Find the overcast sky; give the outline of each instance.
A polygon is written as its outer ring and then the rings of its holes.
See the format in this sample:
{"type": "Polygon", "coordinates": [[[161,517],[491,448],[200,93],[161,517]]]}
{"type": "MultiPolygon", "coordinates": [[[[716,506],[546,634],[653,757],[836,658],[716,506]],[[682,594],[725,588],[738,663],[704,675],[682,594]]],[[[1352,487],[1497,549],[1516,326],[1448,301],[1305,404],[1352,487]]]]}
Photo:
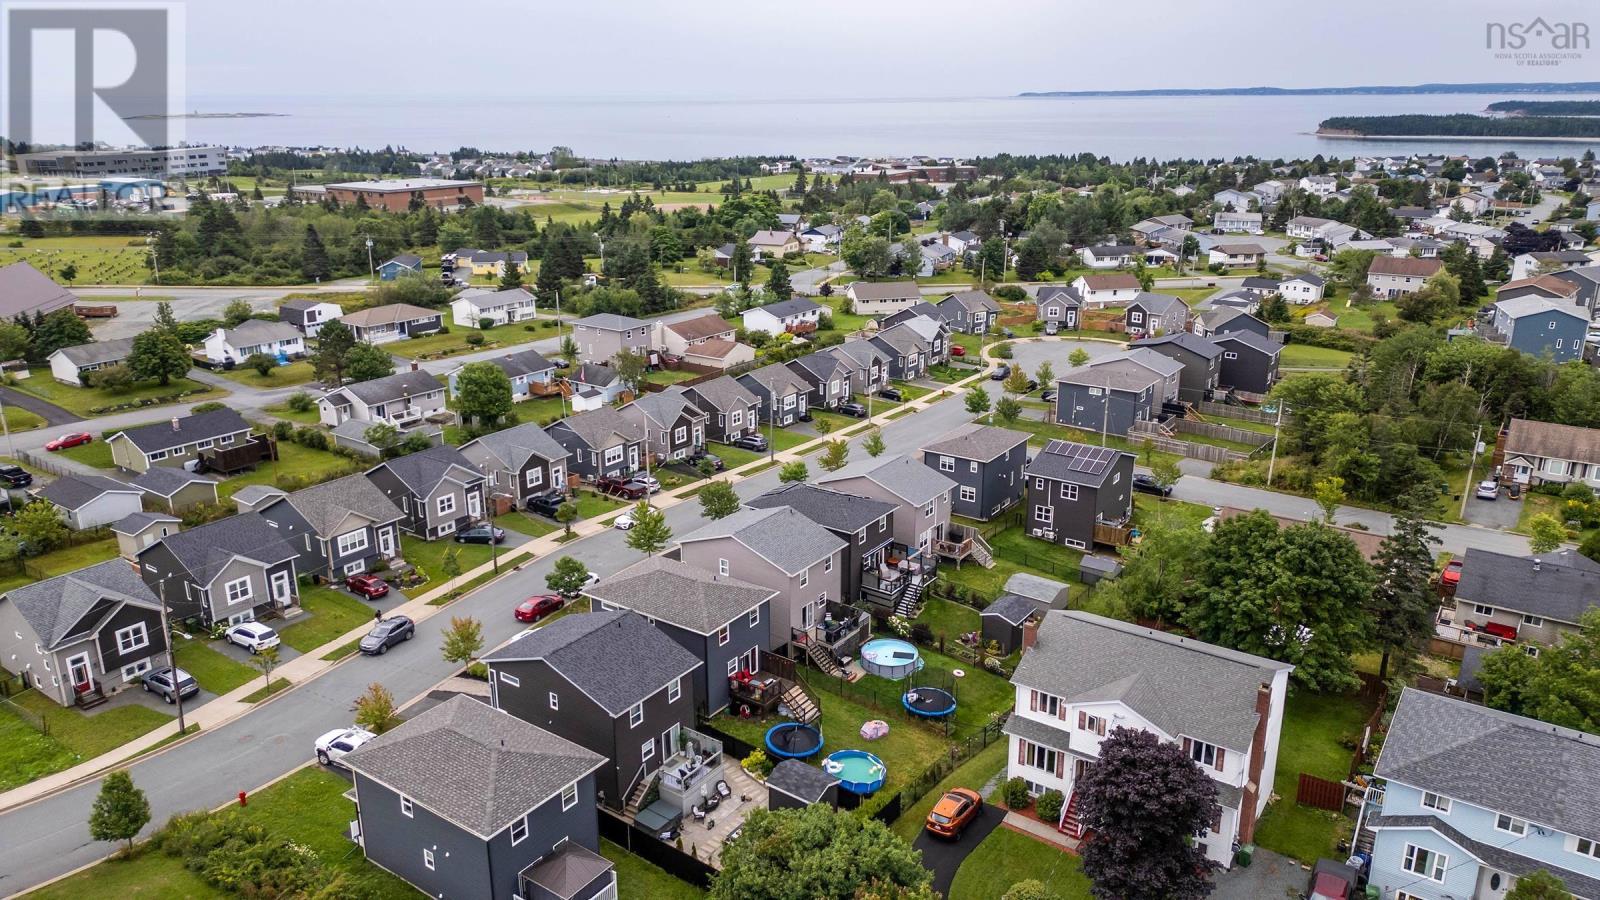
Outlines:
{"type": "Polygon", "coordinates": [[[1001,96],[1024,91],[1273,85],[1291,87],[1481,81],[1600,80],[1600,4],[1575,0],[1550,2],[1345,0],[1336,4],[1160,0],[1131,4],[1061,0],[810,0],[780,3],[739,0],[592,0],[588,2],[361,0],[188,0],[188,93],[194,99],[380,95],[390,102],[455,95],[554,98],[883,98],[1001,96]],[[1485,23],[1505,20],[1513,9],[1520,18],[1594,22],[1594,47],[1585,58],[1554,68],[1531,68],[1496,59],[1484,48],[1485,23]]]}

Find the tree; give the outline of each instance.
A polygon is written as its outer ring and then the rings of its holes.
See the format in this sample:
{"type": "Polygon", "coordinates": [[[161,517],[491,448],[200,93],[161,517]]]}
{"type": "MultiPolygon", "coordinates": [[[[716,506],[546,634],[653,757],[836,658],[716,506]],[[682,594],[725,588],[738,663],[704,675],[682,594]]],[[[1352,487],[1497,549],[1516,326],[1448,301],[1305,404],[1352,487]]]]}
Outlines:
{"type": "Polygon", "coordinates": [[[233,328],[250,319],[254,312],[249,302],[242,298],[236,298],[228,303],[223,310],[223,320],[226,327],[233,328]]]}
{"type": "Polygon", "coordinates": [[[1556,549],[1567,539],[1566,530],[1562,522],[1555,516],[1549,513],[1540,513],[1530,517],[1528,524],[1530,539],[1530,548],[1534,554],[1547,553],[1556,549]]]}
{"type": "Polygon", "coordinates": [[[61,512],[55,504],[46,499],[38,499],[27,503],[13,516],[12,527],[29,549],[31,555],[47,552],[63,545],[68,538],[69,530],[62,518],[61,512]]]}
{"type": "Polygon", "coordinates": [[[1078,347],[1069,355],[1068,360],[1072,367],[1076,368],[1081,367],[1089,362],[1091,357],[1084,348],[1078,347]]]}
{"type": "Polygon", "coordinates": [[[755,809],[744,819],[743,838],[723,851],[721,871],[714,877],[709,894],[710,900],[865,900],[871,898],[902,900],[934,900],[929,871],[922,865],[920,853],[879,821],[834,809],[825,803],[798,809],[773,810],[755,809]]]}
{"type": "Polygon", "coordinates": [[[32,336],[28,329],[22,325],[11,322],[0,323],[0,360],[8,361],[25,359],[30,356],[32,344],[32,336]]]}
{"type": "Polygon", "coordinates": [[[570,363],[574,363],[578,356],[579,350],[574,338],[570,334],[563,336],[560,348],[560,355],[570,363]]]}
{"type": "Polygon", "coordinates": [[[370,684],[365,692],[355,700],[355,710],[354,723],[374,734],[381,734],[399,725],[401,720],[397,713],[395,701],[392,693],[381,683],[374,682],[370,684]]]}
{"type": "Polygon", "coordinates": [[[1529,657],[1520,646],[1508,645],[1485,656],[1478,679],[1484,690],[1486,705],[1560,726],[1593,733],[1600,728],[1600,692],[1593,687],[1600,682],[1600,610],[1592,607],[1580,616],[1578,631],[1563,634],[1557,646],[1543,651],[1536,657],[1529,657]]]}
{"type": "Polygon", "coordinates": [[[394,362],[389,353],[372,344],[363,342],[356,344],[346,353],[344,363],[344,373],[352,382],[362,382],[394,374],[394,362]]]}
{"type": "Polygon", "coordinates": [[[779,480],[783,483],[803,482],[810,476],[806,463],[802,460],[796,460],[784,464],[779,470],[779,480]]]}
{"type": "Polygon", "coordinates": [[[1046,387],[1050,387],[1054,381],[1054,374],[1052,365],[1047,361],[1040,363],[1035,372],[1035,379],[1039,385],[1046,387]]]}
{"type": "Polygon", "coordinates": [[[578,518],[579,510],[575,502],[569,501],[561,504],[556,510],[555,519],[564,527],[564,533],[570,536],[572,532],[572,523],[578,518]]]}
{"type": "Polygon", "coordinates": [[[663,511],[650,506],[648,502],[641,500],[630,513],[635,525],[628,531],[624,542],[631,548],[649,557],[660,551],[671,541],[672,533],[663,511]]]}
{"type": "Polygon", "coordinates": [[[444,636],[444,642],[441,649],[445,661],[464,666],[472,662],[485,645],[481,622],[471,617],[456,617],[452,616],[449,627],[444,636]]]}
{"type": "Polygon", "coordinates": [[[1083,870],[1092,883],[1091,893],[1100,900],[1200,900],[1211,892],[1210,874],[1216,866],[1194,840],[1194,835],[1206,833],[1220,813],[1215,784],[1177,743],[1163,741],[1150,731],[1118,726],[1100,743],[1099,760],[1078,779],[1079,816],[1089,830],[1082,852],[1083,870]]]}
{"type": "Polygon", "coordinates": [[[144,791],[135,785],[129,772],[124,769],[114,771],[105,776],[93,806],[88,824],[91,837],[96,841],[126,842],[126,849],[131,852],[134,840],[151,818],[150,806],[144,791]]]}
{"type": "Polygon", "coordinates": [[[703,516],[713,520],[724,518],[739,510],[741,501],[731,485],[725,481],[710,481],[698,493],[703,516]]]}
{"type": "Polygon", "coordinates": [[[524,282],[522,269],[521,265],[510,259],[508,255],[504,270],[499,281],[499,286],[503,291],[522,287],[524,282]]]}
{"type": "Polygon", "coordinates": [[[301,255],[301,272],[306,281],[319,282],[332,276],[332,269],[326,250],[319,234],[313,225],[307,224],[305,231],[301,255]]]}
{"type": "Polygon", "coordinates": [[[1182,472],[1176,460],[1170,456],[1164,455],[1150,462],[1151,475],[1162,489],[1170,489],[1182,478],[1182,472]]]}
{"type": "Polygon", "coordinates": [[[546,574],[546,584],[549,589],[567,597],[576,597],[587,583],[590,573],[583,562],[571,556],[563,556],[557,559],[551,571],[546,574]]]}
{"type": "Polygon", "coordinates": [[[362,437],[365,442],[379,450],[382,455],[387,458],[398,448],[402,439],[401,433],[397,427],[384,421],[372,425],[364,430],[362,437]]]}
{"type": "Polygon", "coordinates": [[[613,359],[613,367],[619,378],[630,392],[638,395],[645,380],[648,367],[648,359],[644,354],[628,350],[620,350],[613,359]]]}
{"type": "Polygon", "coordinates": [[[974,386],[965,394],[965,407],[968,413],[975,415],[981,415],[988,412],[992,406],[989,395],[985,388],[981,386],[974,386]]]}
{"type": "Polygon", "coordinates": [[[862,448],[870,457],[875,458],[882,454],[886,448],[880,429],[875,427],[872,431],[868,433],[862,444],[862,448]]]}
{"type": "Polygon", "coordinates": [[[1164,624],[1180,622],[1198,586],[1198,573],[1209,549],[1210,536],[1184,519],[1182,512],[1159,507],[1144,525],[1142,543],[1125,548],[1124,572],[1116,579],[1099,582],[1091,596],[1091,610],[1123,618],[1152,619],[1164,624]]]}
{"type": "Polygon", "coordinates": [[[252,664],[264,674],[264,688],[270,688],[272,683],[271,674],[280,662],[279,650],[277,646],[259,648],[251,657],[252,664]]]}
{"type": "Polygon", "coordinates": [[[347,356],[357,342],[352,331],[343,321],[334,320],[324,324],[318,332],[316,351],[310,358],[318,378],[334,386],[342,385],[347,364],[347,356]]]}
{"type": "Polygon", "coordinates": [[[265,378],[278,366],[277,358],[267,353],[258,352],[250,355],[244,361],[245,367],[255,370],[259,376],[265,378]]]}
{"type": "Polygon", "coordinates": [[[443,554],[440,565],[441,573],[447,580],[447,586],[453,587],[456,580],[462,572],[458,548],[452,547],[443,554]]]}
{"type": "Polygon", "coordinates": [[[43,360],[58,349],[93,342],[94,338],[84,320],[78,317],[71,308],[62,308],[36,319],[33,326],[32,350],[36,358],[43,360]]]}
{"type": "Polygon", "coordinates": [[[156,379],[160,385],[168,385],[172,378],[183,377],[191,367],[191,360],[182,343],[173,333],[161,330],[148,330],[135,337],[130,349],[126,365],[136,378],[143,380],[156,379]]]}
{"type": "Polygon", "coordinates": [[[1014,398],[1010,396],[1004,396],[995,404],[995,415],[1004,423],[1009,425],[1017,421],[1022,413],[1021,404],[1014,398]]]}
{"type": "Polygon", "coordinates": [[[1509,892],[1504,895],[1504,900],[1573,900],[1573,895],[1566,890],[1564,882],[1544,869],[1539,869],[1532,873],[1518,877],[1516,883],[1509,892]]]}
{"type": "Polygon", "coordinates": [[[1003,383],[1004,390],[1013,395],[1021,396],[1027,394],[1029,390],[1029,379],[1025,371],[1019,366],[1012,369],[1012,370],[1003,383]]]}
{"type": "Polygon", "coordinates": [[[1385,537],[1373,562],[1377,578],[1370,605],[1376,641],[1382,652],[1378,674],[1380,681],[1387,678],[1391,656],[1397,653],[1414,654],[1433,631],[1433,614],[1438,601],[1433,592],[1434,556],[1432,546],[1441,543],[1435,532],[1439,525],[1427,519],[1427,512],[1436,496],[1433,490],[1423,486],[1400,497],[1391,535],[1385,537]]]}
{"type": "Polygon", "coordinates": [[[828,472],[835,472],[847,465],[849,449],[847,441],[843,439],[837,439],[824,442],[825,451],[819,460],[819,466],[828,472]]]}
{"type": "Polygon", "coordinates": [[[782,259],[775,259],[770,264],[770,272],[766,287],[769,294],[779,301],[791,299],[793,292],[788,267],[782,259]]]}
{"type": "Polygon", "coordinates": [[[1329,476],[1316,482],[1314,486],[1314,499],[1323,513],[1324,521],[1329,524],[1333,524],[1338,508],[1345,501],[1344,480],[1337,476],[1329,476]]]}
{"type": "Polygon", "coordinates": [[[465,365],[457,375],[456,390],[456,408],[463,420],[482,424],[498,422],[512,412],[513,404],[511,382],[505,371],[499,366],[490,362],[476,362],[465,365]]]}

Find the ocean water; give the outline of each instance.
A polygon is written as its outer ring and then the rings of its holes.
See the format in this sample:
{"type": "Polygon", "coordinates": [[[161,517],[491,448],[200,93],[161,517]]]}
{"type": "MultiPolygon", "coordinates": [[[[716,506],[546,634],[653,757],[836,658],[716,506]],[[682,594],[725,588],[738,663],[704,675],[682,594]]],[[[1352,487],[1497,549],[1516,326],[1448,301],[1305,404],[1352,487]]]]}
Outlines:
{"type": "MultiPolygon", "coordinates": [[[[1506,95],[1339,95],[1329,96],[1087,97],[1082,98],[958,97],[940,99],[714,100],[523,99],[474,100],[382,97],[191,97],[189,107],[205,112],[273,112],[277,117],[185,120],[186,140],[237,145],[404,146],[419,152],[446,151],[467,145],[498,153],[569,145],[581,156],[626,159],[687,159],[736,155],[908,155],[961,156],[1090,152],[1122,162],[1136,157],[1224,159],[1250,154],[1265,159],[1378,153],[1447,152],[1483,156],[1514,148],[1521,156],[1581,154],[1590,143],[1492,140],[1448,141],[1413,139],[1356,141],[1317,137],[1317,123],[1332,115],[1477,112],[1506,95]]],[[[1561,95],[1561,99],[1600,99],[1592,96],[1561,95]]]]}

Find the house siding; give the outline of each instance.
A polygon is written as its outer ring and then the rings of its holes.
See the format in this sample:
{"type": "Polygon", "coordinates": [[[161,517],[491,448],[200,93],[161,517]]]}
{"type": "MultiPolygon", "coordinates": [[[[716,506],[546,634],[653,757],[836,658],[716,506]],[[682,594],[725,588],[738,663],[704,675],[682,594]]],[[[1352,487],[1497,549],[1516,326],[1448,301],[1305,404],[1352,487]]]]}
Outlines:
{"type": "Polygon", "coordinates": [[[1128,515],[1131,509],[1131,483],[1133,472],[1133,456],[1123,453],[1113,465],[1113,472],[1100,487],[1078,486],[1077,500],[1063,499],[1061,489],[1065,482],[1037,476],[1027,478],[1026,517],[1027,534],[1033,535],[1038,530],[1053,532],[1054,538],[1043,538],[1055,543],[1086,550],[1093,550],[1095,525],[1100,518],[1115,522],[1128,515]],[[1052,511],[1050,522],[1046,523],[1038,513],[1039,506],[1048,506],[1052,511]]]}
{"type": "Polygon", "coordinates": [[[1111,434],[1126,435],[1136,420],[1149,418],[1152,390],[1147,389],[1136,394],[1132,392],[1060,382],[1055,409],[1055,418],[1058,423],[1096,432],[1103,430],[1111,434]]]}
{"type": "Polygon", "coordinates": [[[782,648],[791,642],[794,630],[804,630],[808,608],[812,625],[821,620],[826,601],[843,599],[845,561],[842,550],[831,554],[831,567],[823,560],[818,560],[801,573],[789,576],[732,538],[713,538],[681,544],[681,561],[712,572],[719,572],[719,560],[727,559],[729,577],[766,587],[779,592],[766,618],[769,648],[782,648]]]}
{"type": "Polygon", "coordinates": [[[972,471],[972,460],[926,450],[923,455],[924,464],[958,483],[952,498],[952,512],[957,515],[986,521],[995,517],[1017,502],[1022,493],[1023,470],[1027,456],[1026,441],[1020,441],[1018,445],[992,460],[976,463],[977,471],[972,471]],[[953,470],[940,469],[940,459],[953,459],[953,470]],[[974,499],[966,500],[962,498],[962,487],[973,489],[974,499]]]}
{"type": "Polygon", "coordinates": [[[1224,351],[1219,372],[1219,384],[1239,390],[1261,394],[1268,393],[1277,376],[1277,357],[1232,341],[1218,340],[1224,351]],[[1235,353],[1237,358],[1227,359],[1228,353],[1235,353]]]}

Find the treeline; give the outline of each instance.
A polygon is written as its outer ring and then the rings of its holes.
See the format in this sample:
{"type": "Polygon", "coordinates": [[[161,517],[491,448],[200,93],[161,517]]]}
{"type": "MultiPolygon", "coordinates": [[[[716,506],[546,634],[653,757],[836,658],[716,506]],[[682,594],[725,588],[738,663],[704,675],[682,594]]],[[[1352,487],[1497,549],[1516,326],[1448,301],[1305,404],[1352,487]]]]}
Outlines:
{"type": "Polygon", "coordinates": [[[229,162],[229,174],[235,176],[263,176],[297,170],[320,170],[329,172],[377,175],[416,175],[419,164],[424,158],[414,153],[385,146],[382,150],[368,151],[359,149],[337,150],[314,154],[291,151],[256,152],[246,160],[235,160],[229,162]]]}
{"type": "Polygon", "coordinates": [[[1486,109],[1497,112],[1519,113],[1524,115],[1545,116],[1600,116],[1600,101],[1582,100],[1535,101],[1521,100],[1510,100],[1490,103],[1486,109]]]}
{"type": "Polygon", "coordinates": [[[1600,119],[1568,118],[1553,116],[1491,117],[1469,114],[1443,115],[1343,116],[1324,119],[1319,126],[1320,132],[1345,133],[1367,136],[1444,136],[1553,138],[1563,137],[1600,138],[1600,119]]]}

